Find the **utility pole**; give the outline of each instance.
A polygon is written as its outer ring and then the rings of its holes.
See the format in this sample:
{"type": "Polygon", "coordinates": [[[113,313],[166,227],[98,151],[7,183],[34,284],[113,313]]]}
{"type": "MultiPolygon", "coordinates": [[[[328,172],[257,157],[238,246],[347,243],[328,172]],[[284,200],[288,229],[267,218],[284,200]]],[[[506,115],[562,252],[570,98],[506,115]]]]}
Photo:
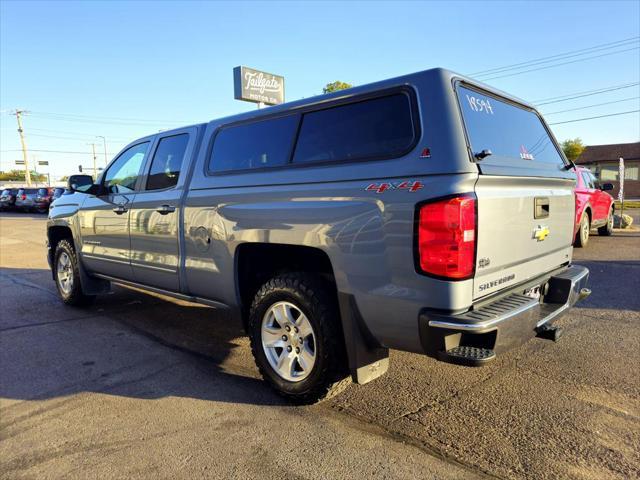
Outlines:
{"type": "Polygon", "coordinates": [[[103,142],[104,154],[105,167],[107,166],[108,162],[106,144],[106,138],[103,136],[96,136],[96,138],[101,138],[103,142]]]}
{"type": "Polygon", "coordinates": [[[27,150],[23,132],[22,124],[21,119],[21,115],[26,113],[26,111],[16,109],[14,113],[16,117],[18,126],[18,130],[20,137],[22,149],[25,168],[25,179],[27,186],[32,186],[28,162],[27,150]]]}
{"type": "Polygon", "coordinates": [[[96,161],[97,157],[96,156],[95,143],[91,143],[93,155],[93,164],[94,180],[98,179],[97,178],[97,168],[96,161]]]}

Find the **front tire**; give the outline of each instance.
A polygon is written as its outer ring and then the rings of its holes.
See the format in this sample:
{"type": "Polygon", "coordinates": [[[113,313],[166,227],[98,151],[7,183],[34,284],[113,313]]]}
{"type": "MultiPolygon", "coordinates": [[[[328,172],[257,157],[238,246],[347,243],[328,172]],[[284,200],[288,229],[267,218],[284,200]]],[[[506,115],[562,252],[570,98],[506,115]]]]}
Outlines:
{"type": "Polygon", "coordinates": [[[279,394],[296,403],[310,404],[335,396],[346,388],[350,382],[346,365],[346,357],[343,336],[337,304],[328,285],[315,276],[302,273],[288,273],[274,277],[263,285],[255,295],[250,311],[248,327],[253,355],[262,376],[279,394]]]}
{"type": "Polygon", "coordinates": [[[613,232],[613,226],[614,222],[613,209],[611,209],[607,218],[607,223],[603,226],[598,228],[598,234],[601,236],[611,236],[613,232]]]}
{"type": "Polygon", "coordinates": [[[590,228],[590,223],[588,215],[585,213],[582,218],[580,224],[577,234],[575,239],[574,246],[578,248],[586,247],[589,240],[590,228]]]}
{"type": "Polygon", "coordinates": [[[54,276],[58,292],[63,302],[68,305],[75,306],[84,306],[90,304],[95,300],[95,296],[86,295],[82,292],[80,278],[78,259],[74,248],[71,242],[67,240],[61,240],[57,243],[54,258],[54,276]]]}

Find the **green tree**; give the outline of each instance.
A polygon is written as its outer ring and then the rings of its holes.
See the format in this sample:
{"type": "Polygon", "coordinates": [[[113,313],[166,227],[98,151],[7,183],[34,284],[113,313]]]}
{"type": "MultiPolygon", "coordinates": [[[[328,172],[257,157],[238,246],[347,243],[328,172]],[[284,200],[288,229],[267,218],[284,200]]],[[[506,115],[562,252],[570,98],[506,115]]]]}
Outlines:
{"type": "Polygon", "coordinates": [[[562,148],[564,153],[567,158],[573,162],[579,157],[586,148],[579,137],[574,139],[569,139],[565,140],[562,144],[562,148]]]}
{"type": "Polygon", "coordinates": [[[328,83],[323,89],[323,93],[325,94],[330,93],[341,90],[347,89],[352,87],[353,85],[351,84],[339,81],[334,81],[336,82],[328,83]]]}
{"type": "MultiPolygon", "coordinates": [[[[25,181],[25,174],[24,170],[18,170],[14,169],[6,172],[0,170],[0,181],[25,181]]],[[[30,171],[31,181],[38,182],[42,182],[46,180],[47,176],[43,174],[39,174],[34,171],[30,171]]]]}

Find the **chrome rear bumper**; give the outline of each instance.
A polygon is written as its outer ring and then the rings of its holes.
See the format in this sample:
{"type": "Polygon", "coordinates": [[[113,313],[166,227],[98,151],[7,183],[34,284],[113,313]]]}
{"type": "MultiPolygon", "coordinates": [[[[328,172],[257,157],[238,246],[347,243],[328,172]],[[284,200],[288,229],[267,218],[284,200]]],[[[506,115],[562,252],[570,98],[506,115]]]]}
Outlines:
{"type": "Polygon", "coordinates": [[[590,294],[590,290],[586,288],[589,272],[587,268],[575,264],[549,277],[544,286],[545,293],[541,300],[524,295],[523,292],[514,293],[478,308],[458,315],[445,315],[435,312],[425,311],[420,316],[421,340],[426,353],[433,356],[442,356],[438,353],[462,346],[470,346],[494,350],[497,354],[523,343],[530,338],[536,335],[536,329],[557,319],[577,302],[590,294]]]}

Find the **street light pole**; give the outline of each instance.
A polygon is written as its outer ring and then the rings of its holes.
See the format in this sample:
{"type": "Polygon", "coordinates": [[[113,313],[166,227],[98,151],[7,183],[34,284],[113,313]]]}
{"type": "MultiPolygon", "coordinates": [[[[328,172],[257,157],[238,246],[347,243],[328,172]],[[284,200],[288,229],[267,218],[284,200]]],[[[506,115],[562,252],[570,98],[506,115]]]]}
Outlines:
{"type": "Polygon", "coordinates": [[[103,136],[96,136],[96,138],[101,138],[103,142],[104,154],[105,167],[107,166],[108,162],[106,144],[106,138],[103,136]]]}

